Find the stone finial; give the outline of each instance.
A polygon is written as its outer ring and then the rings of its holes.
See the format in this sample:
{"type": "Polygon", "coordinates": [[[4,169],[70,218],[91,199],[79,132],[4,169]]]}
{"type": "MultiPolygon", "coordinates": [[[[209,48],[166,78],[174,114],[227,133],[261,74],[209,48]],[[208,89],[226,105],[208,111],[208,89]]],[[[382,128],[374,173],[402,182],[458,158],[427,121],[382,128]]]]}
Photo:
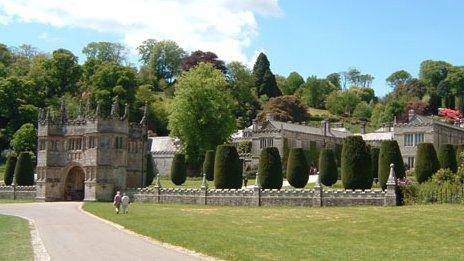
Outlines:
{"type": "Polygon", "coordinates": [[[160,173],[156,174],[155,183],[155,188],[161,188],[160,179],[159,174],[160,173]]]}
{"type": "Polygon", "coordinates": [[[128,119],[129,115],[129,104],[127,103],[125,103],[125,108],[124,112],[123,119],[128,119]]]}
{"type": "Polygon", "coordinates": [[[253,119],[252,122],[252,131],[257,131],[258,129],[259,128],[257,119],[253,119]]]}
{"type": "Polygon", "coordinates": [[[86,103],[85,111],[85,115],[89,116],[88,115],[90,114],[90,110],[91,106],[90,99],[88,99],[86,103]]]}
{"type": "Polygon", "coordinates": [[[317,172],[317,176],[315,184],[316,189],[317,188],[321,187],[320,174],[320,172],[317,172]]]}
{"type": "Polygon", "coordinates": [[[119,116],[119,98],[117,95],[114,99],[114,101],[111,107],[111,112],[110,114],[112,118],[120,117],[119,116]]]}
{"type": "Polygon", "coordinates": [[[367,125],[366,121],[361,121],[361,134],[366,134],[366,123],[367,125]]]}
{"type": "Polygon", "coordinates": [[[101,112],[101,102],[97,102],[96,111],[95,113],[97,117],[100,116],[101,112]]]}
{"type": "Polygon", "coordinates": [[[141,125],[145,126],[146,124],[147,118],[146,120],[147,116],[147,112],[148,106],[146,101],[145,104],[143,108],[143,116],[140,122],[141,125]]]}
{"type": "Polygon", "coordinates": [[[208,187],[208,185],[206,177],[206,173],[203,173],[203,175],[201,187],[203,189],[207,189],[208,187]]]}
{"type": "Polygon", "coordinates": [[[259,176],[257,172],[256,174],[255,187],[257,188],[261,188],[259,178],[259,176]]]}
{"type": "Polygon", "coordinates": [[[387,186],[392,185],[396,185],[396,176],[394,168],[395,164],[391,163],[390,166],[390,171],[388,179],[386,184],[387,186]]]}

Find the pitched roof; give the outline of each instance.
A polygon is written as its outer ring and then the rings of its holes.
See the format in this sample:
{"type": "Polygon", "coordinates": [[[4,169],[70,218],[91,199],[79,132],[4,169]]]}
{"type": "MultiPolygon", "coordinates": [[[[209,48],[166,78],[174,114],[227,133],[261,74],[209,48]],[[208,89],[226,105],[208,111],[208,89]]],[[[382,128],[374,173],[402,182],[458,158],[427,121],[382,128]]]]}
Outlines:
{"type": "Polygon", "coordinates": [[[394,136],[394,133],[392,132],[372,132],[374,133],[359,134],[355,134],[362,136],[363,140],[366,141],[376,141],[389,140],[393,140],[394,136]]]}
{"type": "MultiPolygon", "coordinates": [[[[323,136],[323,132],[321,128],[314,127],[300,124],[287,122],[283,122],[270,120],[270,121],[265,122],[262,127],[262,129],[274,129],[279,130],[279,129],[296,132],[311,134],[323,136]]],[[[333,129],[329,129],[331,130],[327,133],[327,136],[331,137],[335,137],[342,138],[352,135],[353,134],[347,131],[342,131],[333,129]]]]}
{"type": "Polygon", "coordinates": [[[175,153],[180,151],[180,143],[178,139],[167,136],[162,136],[158,137],[149,137],[150,140],[151,138],[151,147],[150,152],[155,153],[175,153]]]}

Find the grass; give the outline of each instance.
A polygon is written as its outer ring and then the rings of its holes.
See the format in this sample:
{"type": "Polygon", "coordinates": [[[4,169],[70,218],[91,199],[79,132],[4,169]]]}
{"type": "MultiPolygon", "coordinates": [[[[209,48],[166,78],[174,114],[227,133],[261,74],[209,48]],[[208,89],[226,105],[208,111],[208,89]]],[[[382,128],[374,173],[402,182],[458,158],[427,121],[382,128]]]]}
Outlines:
{"type": "Polygon", "coordinates": [[[30,235],[29,228],[29,224],[27,220],[17,217],[2,215],[0,215],[0,260],[33,260],[33,254],[30,235]]]}
{"type": "Polygon", "coordinates": [[[4,176],[6,168],[6,164],[0,164],[0,181],[3,181],[4,180],[4,176]]]}
{"type": "MultiPolygon", "coordinates": [[[[200,178],[187,178],[186,182],[180,186],[176,185],[168,178],[164,177],[160,179],[160,183],[162,187],[169,188],[200,188],[202,183],[202,179],[200,178]]],[[[208,181],[208,188],[214,188],[214,181],[208,181]]],[[[249,179],[247,185],[252,185],[256,184],[254,179],[249,179]]]]}
{"type": "Polygon", "coordinates": [[[461,241],[464,230],[464,205],[431,205],[396,207],[359,207],[325,208],[273,207],[229,207],[221,206],[132,204],[128,215],[114,215],[111,203],[85,203],[84,209],[101,217],[120,224],[133,231],[168,243],[181,246],[198,252],[228,260],[396,260],[429,260],[444,259],[459,260],[464,258],[464,246],[461,241]]]}

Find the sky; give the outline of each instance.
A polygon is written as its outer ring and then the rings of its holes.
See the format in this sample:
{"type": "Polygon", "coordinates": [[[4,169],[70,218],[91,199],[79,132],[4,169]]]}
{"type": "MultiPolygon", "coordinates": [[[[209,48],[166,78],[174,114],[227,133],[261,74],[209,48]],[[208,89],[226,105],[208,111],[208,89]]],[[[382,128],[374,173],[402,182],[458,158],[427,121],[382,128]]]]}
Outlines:
{"type": "Polygon", "coordinates": [[[285,76],[295,70],[305,78],[313,75],[324,77],[330,73],[345,71],[351,67],[374,76],[373,87],[379,97],[390,91],[384,80],[393,72],[404,68],[417,78],[420,62],[427,59],[444,60],[456,65],[462,65],[464,58],[464,19],[462,15],[464,1],[458,0],[350,0],[252,0],[248,1],[232,0],[69,0],[0,0],[0,42],[10,46],[16,46],[26,43],[36,47],[41,51],[50,52],[58,48],[67,48],[80,57],[80,62],[85,61],[81,51],[87,43],[95,41],[107,41],[124,43],[130,50],[129,57],[132,63],[137,64],[136,47],[147,38],[174,40],[187,51],[201,50],[214,52],[225,61],[240,61],[251,67],[259,52],[265,52],[269,59],[273,73],[285,76]]]}

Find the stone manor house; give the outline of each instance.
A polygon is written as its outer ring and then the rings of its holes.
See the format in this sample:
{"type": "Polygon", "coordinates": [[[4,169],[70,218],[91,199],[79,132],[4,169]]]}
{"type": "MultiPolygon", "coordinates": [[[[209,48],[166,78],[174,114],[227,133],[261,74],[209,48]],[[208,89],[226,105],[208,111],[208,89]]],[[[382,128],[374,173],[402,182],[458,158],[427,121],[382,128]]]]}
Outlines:
{"type": "Polygon", "coordinates": [[[69,119],[63,101],[59,115],[53,116],[50,109],[41,109],[38,122],[37,184],[37,199],[45,201],[64,200],[84,200],[88,201],[101,200],[105,201],[111,200],[116,190],[139,187],[144,183],[144,157],[149,147],[146,137],[146,111],[140,123],[130,123],[128,117],[130,108],[126,105],[124,113],[120,117],[119,102],[117,98],[113,105],[109,116],[102,115],[99,104],[95,112],[83,114],[73,119],[69,119]]]}

